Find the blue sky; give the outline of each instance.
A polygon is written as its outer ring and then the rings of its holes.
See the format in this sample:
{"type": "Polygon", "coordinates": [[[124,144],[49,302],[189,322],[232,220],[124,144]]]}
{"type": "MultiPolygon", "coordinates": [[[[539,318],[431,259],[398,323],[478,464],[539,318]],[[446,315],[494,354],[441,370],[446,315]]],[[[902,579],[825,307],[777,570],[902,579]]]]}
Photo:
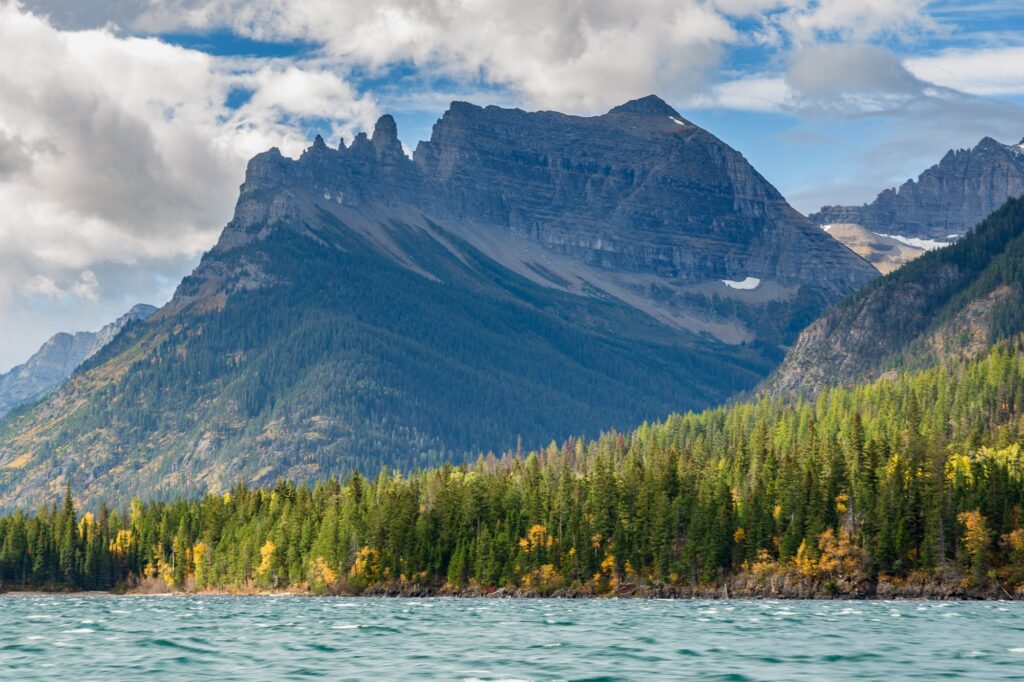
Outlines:
{"type": "Polygon", "coordinates": [[[395,115],[404,145],[413,149],[452,100],[594,115],[633,97],[654,93],[743,153],[799,210],[810,212],[827,203],[859,203],[933,165],[949,148],[970,147],[985,135],[1016,144],[1024,135],[1024,4],[1018,0],[964,2],[913,0],[622,0],[232,0],[0,0],[0,205],[0,372],[23,359],[56,330],[96,329],[139,301],[162,304],[217,236],[230,215],[247,158],[272,145],[296,155],[318,132],[332,142],[370,127],[382,112],[395,115]]]}

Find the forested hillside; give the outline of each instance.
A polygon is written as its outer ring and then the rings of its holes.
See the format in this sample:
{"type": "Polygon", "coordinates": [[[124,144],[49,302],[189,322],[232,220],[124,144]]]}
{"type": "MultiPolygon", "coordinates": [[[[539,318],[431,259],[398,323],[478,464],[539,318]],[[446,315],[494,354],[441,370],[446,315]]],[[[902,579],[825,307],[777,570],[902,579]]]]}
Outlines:
{"type": "Polygon", "coordinates": [[[782,364],[764,384],[769,393],[814,392],[832,384],[870,381],[888,370],[922,368],[947,359],[983,353],[993,343],[1024,331],[1024,199],[1011,199],[957,243],[926,254],[886,276],[872,282],[833,307],[804,330],[782,364]]]}
{"type": "Polygon", "coordinates": [[[591,442],[573,439],[537,452],[485,457],[468,466],[444,466],[403,477],[385,470],[370,480],[360,474],[307,487],[282,481],[272,488],[250,490],[242,486],[198,500],[132,503],[129,509],[94,508],[80,516],[70,494],[60,506],[0,518],[0,579],[6,586],[104,588],[141,582],[178,589],[249,589],[290,588],[332,592],[413,585],[487,590],[508,586],[543,594],[568,587],[595,594],[620,591],[625,584],[670,585],[714,584],[739,574],[757,583],[783,575],[815,583],[827,591],[851,594],[882,575],[894,580],[952,580],[959,588],[1007,590],[1024,581],[1024,453],[1024,340],[1001,343],[977,360],[961,361],[851,389],[831,388],[813,402],[784,403],[772,398],[694,414],[677,415],[629,433],[609,433],[591,442]]]}
{"type": "MultiPolygon", "coordinates": [[[[330,250],[289,232],[276,233],[260,245],[276,253],[262,275],[288,285],[238,292],[224,301],[130,329],[117,343],[89,361],[49,405],[14,415],[0,427],[0,507],[36,502],[60,491],[68,481],[90,499],[127,501],[134,495],[201,495],[241,479],[271,482],[280,475],[310,481],[334,471],[376,470],[383,464],[410,470],[464,457],[467,451],[512,448],[520,437],[535,448],[554,434],[564,438],[575,429],[596,434],[612,426],[623,428],[681,407],[692,408],[752,386],[771,365],[752,348],[734,348],[727,355],[697,338],[686,344],[646,315],[615,301],[576,296],[541,287],[471,251],[460,261],[420,236],[420,263],[444,277],[444,282],[424,278],[376,254],[361,238],[339,225],[332,239],[344,247],[330,250]]],[[[258,259],[259,251],[244,246],[237,257],[258,259]]]]}

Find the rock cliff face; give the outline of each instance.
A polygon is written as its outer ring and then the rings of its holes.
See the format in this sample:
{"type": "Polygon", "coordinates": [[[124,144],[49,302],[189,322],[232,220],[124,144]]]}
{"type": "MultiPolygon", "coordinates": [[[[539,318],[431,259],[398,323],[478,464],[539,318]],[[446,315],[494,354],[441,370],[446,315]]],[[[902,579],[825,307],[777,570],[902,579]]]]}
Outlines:
{"type": "Polygon", "coordinates": [[[467,453],[529,445],[636,424],[678,410],[709,406],[756,385],[781,357],[781,348],[820,310],[877,276],[874,268],[802,217],[735,151],[652,96],[589,118],[454,103],[410,159],[403,153],[393,118],[382,116],[373,132],[333,149],[320,138],[296,160],[271,150],[251,159],[232,221],[165,308],[124,334],[45,403],[0,426],[0,505],[44,498],[68,481],[85,497],[200,493],[248,480],[260,484],[281,476],[304,480],[386,465],[407,468],[461,458],[467,453]]]}
{"type": "Polygon", "coordinates": [[[916,181],[910,179],[900,187],[883,191],[872,203],[861,206],[827,206],[809,217],[815,224],[855,223],[873,232],[931,239],[947,240],[961,236],[1008,200],[1024,194],[1024,139],[1018,145],[1005,145],[986,136],[974,149],[949,151],[938,164],[923,172],[916,181]]]}
{"type": "Polygon", "coordinates": [[[555,251],[610,270],[655,273],[664,277],[693,281],[755,277],[810,285],[836,292],[849,290],[870,279],[870,271],[811,227],[741,155],[654,96],[618,106],[602,117],[580,118],[548,112],[530,113],[456,103],[435,126],[431,140],[418,145],[414,161],[433,185],[440,184],[449,210],[478,220],[502,225],[555,251]]]}
{"type": "MultiPolygon", "coordinates": [[[[488,257],[539,284],[575,293],[618,299],[675,328],[730,343],[762,341],[775,346],[788,343],[824,304],[860,287],[878,274],[866,262],[835,242],[788,205],[782,196],[736,151],[686,119],[659,98],[651,96],[622,105],[599,117],[576,117],[553,112],[529,112],[455,102],[435,126],[430,140],[419,144],[412,160],[403,155],[393,118],[382,116],[371,137],[359,134],[350,146],[330,147],[320,138],[296,161],[272,149],[250,161],[236,212],[201,276],[220,276],[213,264],[221,253],[269,234],[269,225],[289,225],[298,232],[315,236],[318,212],[329,214],[360,231],[390,257],[417,271],[416,258],[381,227],[381,221],[411,223],[430,231],[449,247],[462,240],[488,257]],[[745,281],[755,283],[748,289],[728,284],[745,281]]],[[[201,283],[193,281],[179,293],[194,295],[201,283]]]]}
{"type": "Polygon", "coordinates": [[[0,418],[16,407],[37,400],[67,380],[75,369],[105,346],[130,322],[146,319],[157,310],[152,306],[139,304],[115,321],[105,326],[97,332],[59,333],[49,339],[23,364],[15,367],[5,374],[0,374],[0,418]]]}
{"type": "Polygon", "coordinates": [[[320,138],[295,162],[272,150],[251,161],[236,218],[221,244],[227,246],[247,240],[232,232],[280,219],[297,206],[263,201],[267,193],[286,187],[343,207],[409,206],[436,219],[455,219],[496,227],[602,270],[658,275],[681,283],[754,277],[816,288],[835,296],[857,288],[875,275],[866,264],[835,244],[786,203],[785,199],[736,151],[683,117],[659,98],[652,96],[618,106],[601,117],[577,117],[551,112],[527,112],[455,102],[435,126],[430,140],[419,144],[412,160],[404,156],[392,117],[381,117],[371,138],[359,135],[350,147],[330,148],[320,138]]]}
{"type": "Polygon", "coordinates": [[[807,327],[781,365],[765,383],[763,389],[770,394],[813,393],[831,384],[861,382],[878,378],[894,368],[919,368],[949,358],[972,356],[984,351],[993,343],[1024,331],[1024,277],[1020,266],[1024,261],[1024,198],[1010,200],[957,243],[923,255],[884,278],[875,281],[807,327]]]}
{"type": "Polygon", "coordinates": [[[896,239],[872,232],[856,224],[845,223],[823,224],[822,229],[835,239],[839,241],[870,263],[882,274],[887,274],[925,253],[926,249],[902,242],[896,239]]]}

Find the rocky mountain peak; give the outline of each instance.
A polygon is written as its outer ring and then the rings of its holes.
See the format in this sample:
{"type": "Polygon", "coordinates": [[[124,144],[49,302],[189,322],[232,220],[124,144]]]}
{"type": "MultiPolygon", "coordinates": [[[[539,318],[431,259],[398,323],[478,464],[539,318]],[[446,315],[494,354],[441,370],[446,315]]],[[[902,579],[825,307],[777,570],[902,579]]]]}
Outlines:
{"type": "MultiPolygon", "coordinates": [[[[132,470],[132,490],[197,492],[238,481],[426,463],[431,455],[495,449],[523,434],[526,440],[549,438],[553,432],[589,433],[715,402],[758,382],[799,329],[825,306],[878,275],[872,267],[801,216],[738,152],[698,126],[682,123],[664,102],[649,99],[625,105],[618,113],[587,117],[454,103],[411,160],[402,155],[393,118],[381,117],[371,136],[361,132],[346,150],[315,142],[298,160],[270,151],[253,159],[232,220],[217,243],[153,321],[134,327],[17,428],[54,434],[51,441],[68,459],[39,458],[20,471],[16,486],[0,487],[0,502],[41,492],[59,475],[95,494],[123,470],[132,470]],[[65,406],[82,404],[99,417],[77,421],[65,406]],[[97,429],[102,429],[103,454],[96,454],[97,429]],[[139,455],[126,464],[116,452],[139,455]],[[140,411],[148,427],[139,438],[140,411]]],[[[22,455],[10,437],[0,464],[22,455]]]]}
{"type": "Polygon", "coordinates": [[[106,325],[96,333],[93,345],[93,353],[97,352],[115,338],[128,324],[139,321],[145,320],[157,312],[157,308],[148,304],[136,304],[123,315],[113,322],[106,325]]]}
{"type": "Polygon", "coordinates": [[[381,145],[393,143],[398,141],[397,130],[397,125],[393,117],[389,114],[385,114],[378,119],[375,125],[372,140],[375,145],[381,145]]]}
{"type": "Polygon", "coordinates": [[[355,137],[351,145],[347,150],[355,154],[364,154],[373,150],[373,145],[370,139],[366,133],[361,130],[355,137]]]}
{"type": "Polygon", "coordinates": [[[984,136],[975,147],[976,150],[982,149],[1002,151],[1007,146],[988,136],[984,136]]]}
{"type": "Polygon", "coordinates": [[[899,187],[881,191],[873,202],[859,206],[826,206],[808,217],[818,224],[853,223],[877,233],[940,240],[947,240],[964,234],[1008,200],[1024,195],[1024,156],[1018,147],[1003,144],[990,137],[985,137],[972,149],[948,151],[937,164],[925,170],[917,179],[909,180],[899,187]]]}
{"type": "Polygon", "coordinates": [[[681,118],[680,114],[672,107],[659,97],[653,94],[644,97],[632,100],[611,109],[608,113],[613,114],[660,115],[681,118]]]}
{"type": "Polygon", "coordinates": [[[930,251],[829,309],[826,313],[803,331],[784,361],[764,387],[767,392],[782,395],[795,391],[813,393],[833,384],[872,381],[892,369],[910,368],[977,354],[996,341],[1012,338],[1024,330],[1021,316],[1024,279],[1019,263],[1024,262],[1024,198],[1009,200],[957,242],[945,248],[930,251]]]}

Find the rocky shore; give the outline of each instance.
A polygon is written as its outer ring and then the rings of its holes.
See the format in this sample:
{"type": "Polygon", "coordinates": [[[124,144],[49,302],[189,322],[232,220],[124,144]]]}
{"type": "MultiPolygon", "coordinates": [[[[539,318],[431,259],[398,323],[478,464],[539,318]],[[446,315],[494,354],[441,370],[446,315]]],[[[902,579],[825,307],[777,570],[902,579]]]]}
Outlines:
{"type": "Polygon", "coordinates": [[[974,600],[1024,600],[1024,584],[1006,590],[997,584],[980,588],[963,585],[959,580],[941,580],[933,578],[916,578],[900,579],[884,577],[876,580],[842,581],[838,582],[811,580],[790,575],[778,575],[760,579],[748,574],[732,577],[719,585],[658,585],[623,583],[612,592],[597,594],[587,587],[567,587],[545,593],[530,589],[503,587],[491,590],[477,586],[458,588],[446,585],[390,584],[375,586],[361,592],[361,596],[392,597],[536,598],[555,598],[726,599],[877,599],[974,600]]]}
{"type": "Polygon", "coordinates": [[[509,587],[453,586],[448,584],[386,583],[358,590],[343,587],[317,592],[296,587],[270,591],[254,586],[227,589],[173,590],[160,580],[150,579],[109,592],[57,590],[10,590],[0,585],[0,594],[23,595],[61,594],[99,596],[109,594],[140,596],[196,595],[217,596],[348,596],[408,598],[444,597],[453,598],[535,598],[582,599],[598,598],[671,599],[809,599],[946,600],[991,600],[1024,601],[1024,585],[1006,586],[996,583],[980,587],[967,585],[955,576],[944,578],[922,575],[900,578],[885,576],[875,579],[852,579],[835,581],[807,578],[792,574],[780,574],[758,577],[751,574],[741,574],[730,578],[719,584],[645,584],[622,582],[613,590],[597,593],[589,585],[566,587],[547,591],[509,587]]]}

